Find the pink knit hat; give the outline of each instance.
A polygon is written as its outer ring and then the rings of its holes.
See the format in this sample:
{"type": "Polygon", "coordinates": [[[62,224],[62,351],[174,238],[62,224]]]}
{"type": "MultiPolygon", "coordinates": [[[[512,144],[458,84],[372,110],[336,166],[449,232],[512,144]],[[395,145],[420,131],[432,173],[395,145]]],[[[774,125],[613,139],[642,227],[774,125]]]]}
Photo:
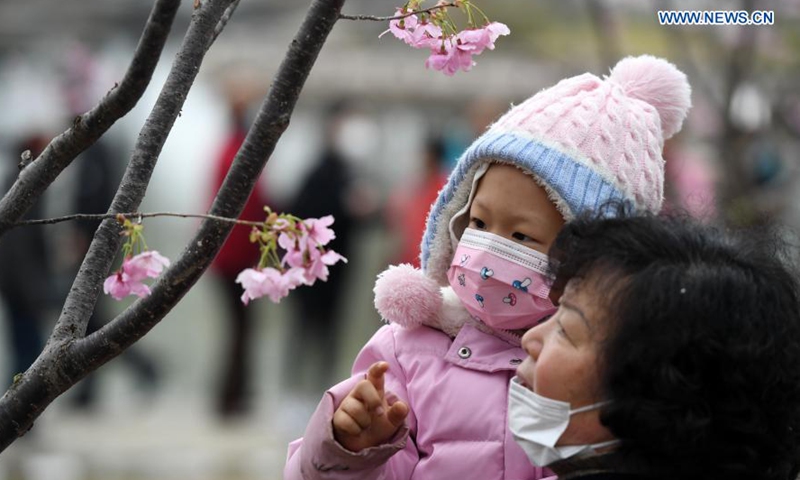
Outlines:
{"type": "Polygon", "coordinates": [[[664,140],[678,132],[691,105],[689,84],[685,75],[666,60],[646,55],[622,59],[603,79],[588,73],[562,80],[554,86],[541,91],[521,104],[513,107],[468,148],[461,157],[430,213],[422,247],[422,266],[428,272],[428,259],[433,255],[436,271],[448,266],[452,255],[449,224],[454,215],[467,204],[475,173],[480,165],[489,161],[511,163],[529,172],[547,191],[552,201],[567,221],[585,211],[596,209],[606,201],[616,199],[629,202],[636,208],[656,212],[661,208],[663,198],[664,164],[662,153],[664,140]]]}

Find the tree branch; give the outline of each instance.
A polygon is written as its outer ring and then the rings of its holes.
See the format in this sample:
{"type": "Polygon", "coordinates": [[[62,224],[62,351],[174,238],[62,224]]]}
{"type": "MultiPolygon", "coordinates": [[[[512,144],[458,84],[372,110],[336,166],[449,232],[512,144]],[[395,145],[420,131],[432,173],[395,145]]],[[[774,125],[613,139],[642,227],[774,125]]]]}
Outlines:
{"type": "Polygon", "coordinates": [[[128,113],[136,104],[143,94],[151,79],[169,33],[181,0],[156,0],[131,62],[121,82],[108,93],[93,110],[75,118],[73,126],[51,141],[38,158],[24,168],[15,182],[0,202],[0,236],[24,215],[52,182],[78,155],[95,142],[120,118],[128,113]]]}
{"type": "MultiPolygon", "coordinates": [[[[41,355],[24,374],[16,376],[14,384],[0,400],[0,452],[30,428],[33,422],[54,399],[86,375],[113,357],[93,350],[77,340],[83,335],[100,291],[103,278],[107,273],[120,245],[119,226],[114,220],[103,220],[97,231],[70,291],[59,319],[41,355]]],[[[208,41],[230,0],[209,0],[199,9],[194,11],[192,22],[156,104],[141,131],[132,156],[109,212],[136,211],[141,202],[162,147],[181,109],[208,47],[208,41]]],[[[104,338],[104,333],[96,332],[95,338],[104,338]]]]}
{"type": "Polygon", "coordinates": [[[149,213],[133,212],[131,213],[82,214],[75,214],[52,218],[32,220],[27,220],[14,224],[13,227],[19,227],[41,225],[55,224],[75,220],[102,220],[116,218],[121,215],[128,218],[143,218],[166,217],[191,218],[199,218],[250,226],[262,226],[264,222],[249,221],[206,214],[187,214],[171,212],[155,212],[149,213]]]}
{"type": "MultiPolygon", "coordinates": [[[[208,41],[225,9],[233,0],[209,0],[194,12],[192,21],[171,70],[155,104],[138,137],[132,157],[109,209],[109,213],[136,211],[144,197],[152,174],[163,146],[182,108],[208,48],[208,41]]],[[[68,337],[82,336],[101,289],[102,283],[116,255],[122,240],[119,235],[120,226],[115,220],[107,219],[101,223],[65,302],[64,311],[58,321],[52,335],[55,340],[68,337]]]]}
{"type": "MultiPolygon", "coordinates": [[[[211,215],[234,218],[239,216],[263,168],[269,159],[279,138],[288,126],[291,115],[302,88],[319,53],[339,15],[344,0],[314,0],[279,69],[256,119],[236,157],[210,210],[211,215]]],[[[111,322],[93,334],[79,341],[81,352],[91,352],[95,362],[100,364],[114,357],[149,331],[169,312],[194,284],[208,267],[229,234],[234,225],[208,220],[203,222],[193,238],[187,245],[179,258],[161,275],[147,298],[137,301],[111,322]]]]}
{"type": "Polygon", "coordinates": [[[234,0],[228,7],[223,14],[215,28],[213,35],[209,43],[209,47],[215,42],[217,38],[225,27],[238,6],[241,0],[234,0]]]}
{"type": "Polygon", "coordinates": [[[340,14],[338,18],[346,20],[358,20],[379,21],[383,22],[385,21],[398,20],[422,13],[428,13],[435,10],[444,9],[457,6],[455,2],[441,4],[431,7],[399,15],[391,16],[380,16],[382,17],[367,15],[352,15],[340,14]]]}

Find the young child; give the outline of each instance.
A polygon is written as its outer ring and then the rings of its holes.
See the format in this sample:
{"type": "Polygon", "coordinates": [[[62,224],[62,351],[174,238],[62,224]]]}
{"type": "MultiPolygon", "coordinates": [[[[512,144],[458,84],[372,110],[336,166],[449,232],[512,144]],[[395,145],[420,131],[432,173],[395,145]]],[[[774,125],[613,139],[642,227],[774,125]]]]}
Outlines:
{"type": "Polygon", "coordinates": [[[408,266],[391,267],[376,283],[376,306],[390,325],[382,327],[367,343],[355,361],[352,377],[327,391],[310,421],[303,439],[291,443],[284,479],[539,479],[546,473],[532,465],[507,429],[508,382],[526,354],[520,347],[521,334],[556,311],[545,278],[548,248],[564,222],[613,198],[631,203],[635,208],[658,211],[662,202],[664,166],[662,155],[663,141],[679,130],[690,105],[690,88],[684,74],[665,60],[644,56],[621,60],[606,79],[587,74],[565,79],[508,111],[465,151],[432,208],[422,243],[421,273],[408,266]]]}

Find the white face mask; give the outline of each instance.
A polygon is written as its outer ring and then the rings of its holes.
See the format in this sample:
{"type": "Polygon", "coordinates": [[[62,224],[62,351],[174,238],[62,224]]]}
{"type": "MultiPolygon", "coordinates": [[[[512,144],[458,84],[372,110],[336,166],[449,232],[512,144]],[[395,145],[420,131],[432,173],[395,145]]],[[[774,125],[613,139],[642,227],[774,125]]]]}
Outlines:
{"type": "Polygon", "coordinates": [[[516,441],[523,449],[532,463],[538,466],[546,466],[563,459],[586,453],[593,453],[596,449],[619,443],[616,439],[595,444],[585,445],[572,445],[556,446],[557,442],[567,427],[572,415],[599,408],[610,402],[601,402],[571,410],[569,403],[551,399],[539,395],[520,384],[519,379],[515,377],[510,381],[509,400],[509,428],[516,441]]]}

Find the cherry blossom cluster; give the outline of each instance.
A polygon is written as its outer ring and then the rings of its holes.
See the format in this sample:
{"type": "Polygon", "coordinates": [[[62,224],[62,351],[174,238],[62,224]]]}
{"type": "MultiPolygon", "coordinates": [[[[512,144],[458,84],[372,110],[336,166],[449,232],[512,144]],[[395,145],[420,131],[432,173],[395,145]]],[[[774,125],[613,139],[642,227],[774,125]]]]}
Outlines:
{"type": "Polygon", "coordinates": [[[475,65],[473,56],[481,54],[485,49],[493,50],[495,42],[499,37],[510,33],[509,28],[503,23],[491,22],[482,11],[469,0],[462,0],[451,3],[441,1],[436,5],[442,8],[422,9],[422,0],[410,0],[404,7],[397,9],[397,18],[390,21],[388,30],[380,35],[390,32],[412,48],[427,49],[431,52],[425,63],[426,67],[441,71],[450,77],[459,70],[468,71],[475,65]],[[455,7],[464,11],[467,17],[468,27],[460,31],[447,12],[448,7],[455,7]]]}
{"type": "MultiPolygon", "coordinates": [[[[277,303],[297,286],[312,285],[318,280],[327,281],[329,274],[328,267],[342,261],[346,263],[347,259],[325,246],[336,236],[330,227],[335,219],[330,215],[320,218],[301,219],[289,214],[278,214],[265,207],[267,217],[263,223],[239,221],[235,222],[254,226],[250,236],[251,242],[257,243],[260,250],[259,263],[253,268],[248,268],[239,273],[235,281],[245,288],[240,300],[246,305],[252,300],[265,296],[277,303]]],[[[104,292],[118,300],[133,294],[143,299],[150,294],[150,287],[142,282],[149,278],[157,278],[170,263],[169,259],[154,250],[149,250],[144,240],[142,220],[135,223],[120,215],[117,220],[123,225],[122,235],[128,237],[123,247],[123,261],[121,267],[104,281],[104,292]]]]}
{"type": "Polygon", "coordinates": [[[123,216],[116,217],[123,225],[122,235],[126,236],[127,240],[123,247],[123,262],[121,267],[104,281],[104,292],[118,301],[129,295],[134,295],[143,298],[150,294],[150,287],[142,282],[148,278],[156,278],[162,272],[163,268],[169,265],[171,261],[154,250],[148,250],[143,235],[143,226],[140,221],[135,224],[123,216]]]}
{"type": "Polygon", "coordinates": [[[251,241],[259,244],[261,256],[257,267],[245,269],[236,277],[236,282],[241,284],[245,290],[240,300],[246,305],[252,300],[266,295],[276,304],[293,289],[302,285],[313,285],[317,279],[327,281],[329,273],[328,267],[340,261],[347,262],[346,258],[324,247],[336,236],[330,226],[335,219],[330,215],[317,219],[300,219],[288,214],[277,214],[268,210],[267,219],[260,228],[254,227],[251,233],[251,241]],[[278,253],[279,249],[284,253],[282,257],[278,253]]]}

